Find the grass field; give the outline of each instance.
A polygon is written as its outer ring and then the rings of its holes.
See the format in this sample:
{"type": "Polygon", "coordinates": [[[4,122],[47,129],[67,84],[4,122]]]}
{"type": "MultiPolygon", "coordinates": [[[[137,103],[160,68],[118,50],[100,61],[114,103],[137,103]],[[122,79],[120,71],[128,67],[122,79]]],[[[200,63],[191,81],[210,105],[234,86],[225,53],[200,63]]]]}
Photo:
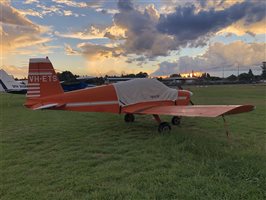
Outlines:
{"type": "MultiPolygon", "coordinates": [[[[0,112],[1,116],[0,123],[1,138],[0,155],[1,184],[0,199],[30,199],[172,199],[266,199],[266,86],[224,86],[190,87],[194,94],[193,99],[196,104],[255,104],[257,109],[253,112],[227,117],[232,141],[227,141],[221,118],[210,119],[204,118],[183,118],[181,126],[172,127],[172,133],[163,135],[157,132],[157,125],[150,116],[136,116],[136,122],[130,124],[125,124],[122,115],[117,115],[98,113],[84,113],[44,110],[45,111],[32,111],[23,107],[24,97],[20,95],[0,94],[0,112]]],[[[170,121],[170,116],[163,119],[170,121]]]]}

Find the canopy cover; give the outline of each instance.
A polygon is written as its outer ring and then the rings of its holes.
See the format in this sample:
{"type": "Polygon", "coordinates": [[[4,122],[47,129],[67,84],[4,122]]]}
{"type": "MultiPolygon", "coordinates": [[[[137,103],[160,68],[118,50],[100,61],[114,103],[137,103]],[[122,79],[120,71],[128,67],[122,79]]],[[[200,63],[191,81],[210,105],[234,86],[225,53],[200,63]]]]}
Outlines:
{"type": "Polygon", "coordinates": [[[157,101],[168,100],[175,101],[177,98],[178,93],[176,89],[173,89],[168,87],[156,79],[142,78],[136,78],[138,79],[134,79],[127,81],[114,84],[114,86],[119,102],[120,105],[123,106],[134,104],[142,102],[157,101]]]}

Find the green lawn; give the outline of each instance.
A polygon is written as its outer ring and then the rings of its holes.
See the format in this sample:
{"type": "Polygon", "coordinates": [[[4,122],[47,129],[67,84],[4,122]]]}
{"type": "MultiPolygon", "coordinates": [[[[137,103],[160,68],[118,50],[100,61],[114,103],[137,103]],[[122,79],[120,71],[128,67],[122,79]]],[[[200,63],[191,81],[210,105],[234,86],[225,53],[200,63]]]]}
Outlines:
{"type": "MultiPolygon", "coordinates": [[[[266,199],[266,86],[227,86],[189,87],[194,94],[193,99],[196,104],[255,104],[257,109],[253,112],[227,117],[232,141],[227,140],[221,118],[183,118],[181,126],[172,127],[172,133],[163,135],[157,132],[157,125],[150,116],[136,116],[136,122],[129,124],[125,124],[121,115],[70,112],[46,110],[42,111],[33,111],[23,108],[24,96],[7,94],[0,94],[0,129],[1,133],[0,154],[1,185],[0,198],[5,199],[105,199],[225,199],[266,199]]],[[[170,116],[163,119],[170,121],[170,116]]]]}

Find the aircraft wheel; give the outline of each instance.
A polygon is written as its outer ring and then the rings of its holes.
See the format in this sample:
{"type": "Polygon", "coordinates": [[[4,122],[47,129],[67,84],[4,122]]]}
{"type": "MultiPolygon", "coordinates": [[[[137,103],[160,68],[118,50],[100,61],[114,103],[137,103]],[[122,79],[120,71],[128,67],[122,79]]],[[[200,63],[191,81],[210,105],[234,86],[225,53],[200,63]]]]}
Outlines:
{"type": "Polygon", "coordinates": [[[161,132],[167,133],[165,132],[170,132],[171,131],[171,127],[169,123],[165,122],[164,122],[160,123],[160,124],[158,128],[158,132],[163,133],[161,132]]]}
{"type": "Polygon", "coordinates": [[[135,118],[133,114],[126,114],[124,119],[126,123],[127,122],[134,122],[135,118]]]}
{"type": "Polygon", "coordinates": [[[172,118],[172,124],[175,125],[180,125],[181,121],[181,117],[175,116],[172,118]]]}

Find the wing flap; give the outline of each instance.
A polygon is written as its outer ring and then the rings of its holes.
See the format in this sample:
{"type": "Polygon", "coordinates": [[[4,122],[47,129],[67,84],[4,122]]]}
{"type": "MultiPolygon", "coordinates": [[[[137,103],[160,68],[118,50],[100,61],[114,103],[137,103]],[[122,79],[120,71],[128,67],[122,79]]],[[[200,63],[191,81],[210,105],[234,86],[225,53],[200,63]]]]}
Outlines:
{"type": "MultiPolygon", "coordinates": [[[[216,117],[224,115],[236,114],[240,113],[247,112],[254,110],[254,106],[252,105],[195,105],[191,106],[156,106],[152,107],[144,108],[140,110],[131,111],[131,113],[142,114],[148,114],[167,115],[179,116],[196,117],[216,117]]],[[[126,108],[124,112],[127,112],[126,108]]]]}

